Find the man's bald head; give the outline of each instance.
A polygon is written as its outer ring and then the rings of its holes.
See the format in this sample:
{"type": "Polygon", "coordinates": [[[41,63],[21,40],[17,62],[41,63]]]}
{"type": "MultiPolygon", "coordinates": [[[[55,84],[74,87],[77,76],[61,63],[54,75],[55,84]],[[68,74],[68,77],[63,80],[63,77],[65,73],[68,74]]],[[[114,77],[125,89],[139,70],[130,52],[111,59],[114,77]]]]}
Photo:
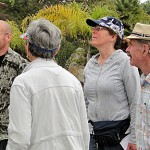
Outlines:
{"type": "Polygon", "coordinates": [[[12,32],[11,27],[6,21],[0,20],[0,56],[4,55],[8,50],[10,42],[12,38],[12,32]]]}
{"type": "Polygon", "coordinates": [[[12,31],[11,27],[6,21],[0,20],[0,32],[8,33],[12,33],[12,31]]]}

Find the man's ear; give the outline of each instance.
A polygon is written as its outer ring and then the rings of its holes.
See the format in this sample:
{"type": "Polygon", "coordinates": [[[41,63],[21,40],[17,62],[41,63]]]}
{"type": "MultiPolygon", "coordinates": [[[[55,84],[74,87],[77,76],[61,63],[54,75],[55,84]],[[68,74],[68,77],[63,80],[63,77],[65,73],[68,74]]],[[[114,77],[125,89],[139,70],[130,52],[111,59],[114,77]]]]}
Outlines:
{"type": "Polygon", "coordinates": [[[149,45],[147,44],[143,44],[143,56],[146,56],[149,52],[149,45]]]}
{"type": "Polygon", "coordinates": [[[10,42],[12,38],[12,34],[11,33],[7,33],[6,38],[7,36],[8,41],[10,42]]]}

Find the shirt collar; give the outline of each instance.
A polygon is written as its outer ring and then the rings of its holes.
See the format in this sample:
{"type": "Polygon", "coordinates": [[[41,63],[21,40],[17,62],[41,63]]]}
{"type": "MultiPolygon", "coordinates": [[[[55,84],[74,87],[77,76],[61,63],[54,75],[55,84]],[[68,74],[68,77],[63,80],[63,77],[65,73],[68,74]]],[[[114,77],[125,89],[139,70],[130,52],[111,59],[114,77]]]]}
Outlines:
{"type": "Polygon", "coordinates": [[[144,72],[141,76],[141,85],[144,85],[146,82],[150,84],[150,73],[146,76],[145,77],[144,72]]]}
{"type": "Polygon", "coordinates": [[[23,71],[23,73],[26,72],[31,69],[34,68],[46,66],[51,67],[57,67],[58,65],[53,59],[49,60],[44,59],[40,58],[37,59],[31,62],[27,65],[23,71]]]}
{"type": "MultiPolygon", "coordinates": [[[[121,50],[116,50],[111,54],[113,55],[109,56],[105,63],[109,63],[113,60],[111,59],[114,59],[116,55],[117,55],[121,52],[123,51],[121,50]]],[[[100,53],[97,54],[93,56],[94,62],[98,63],[98,58],[100,55],[100,53]]]]}

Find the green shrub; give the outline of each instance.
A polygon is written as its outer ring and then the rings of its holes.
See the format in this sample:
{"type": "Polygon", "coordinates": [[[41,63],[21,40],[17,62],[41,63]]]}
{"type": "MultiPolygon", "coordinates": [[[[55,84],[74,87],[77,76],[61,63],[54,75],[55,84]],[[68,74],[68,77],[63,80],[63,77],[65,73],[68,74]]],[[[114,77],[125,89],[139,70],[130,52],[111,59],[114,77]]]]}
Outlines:
{"type": "Polygon", "coordinates": [[[77,46],[70,42],[69,42],[64,38],[63,37],[60,50],[56,56],[55,58],[59,65],[62,65],[60,66],[65,67],[66,62],[69,58],[73,52],[74,52],[77,47],[77,46]]]}
{"type": "Polygon", "coordinates": [[[15,51],[19,53],[23,56],[25,55],[25,50],[24,45],[25,47],[25,41],[20,38],[20,35],[22,35],[22,33],[19,29],[18,25],[13,21],[11,21],[7,20],[8,24],[11,26],[12,30],[12,39],[10,45],[11,48],[15,51]]]}

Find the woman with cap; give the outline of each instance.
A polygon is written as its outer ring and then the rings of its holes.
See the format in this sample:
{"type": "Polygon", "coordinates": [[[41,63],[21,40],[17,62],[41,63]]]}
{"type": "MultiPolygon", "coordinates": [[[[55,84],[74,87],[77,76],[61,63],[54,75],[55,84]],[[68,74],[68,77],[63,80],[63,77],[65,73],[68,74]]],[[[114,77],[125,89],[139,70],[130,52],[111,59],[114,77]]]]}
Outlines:
{"type": "Polygon", "coordinates": [[[130,61],[129,58],[125,52],[118,48],[123,38],[124,34],[124,28],[122,22],[116,18],[107,16],[98,20],[87,19],[86,22],[88,25],[92,27],[92,34],[91,45],[98,49],[99,53],[92,57],[88,62],[84,70],[84,76],[85,80],[84,87],[84,93],[87,104],[87,110],[89,122],[90,132],[90,150],[121,150],[125,149],[136,150],[135,140],[135,110],[136,102],[139,98],[140,89],[139,80],[139,76],[138,69],[130,65],[130,61]],[[124,145],[122,138],[127,139],[129,136],[129,140],[124,145]]]}
{"type": "Polygon", "coordinates": [[[57,64],[53,59],[59,50],[60,45],[61,41],[61,31],[53,24],[49,21],[45,19],[37,19],[39,20],[34,20],[30,23],[26,33],[23,37],[26,41],[26,51],[28,58],[31,62],[25,69],[22,74],[15,79],[11,89],[10,99],[9,116],[10,121],[8,129],[8,134],[9,138],[8,141],[7,150],[88,150],[89,146],[89,131],[86,110],[82,87],[79,81],[70,73],[57,64]]]}

